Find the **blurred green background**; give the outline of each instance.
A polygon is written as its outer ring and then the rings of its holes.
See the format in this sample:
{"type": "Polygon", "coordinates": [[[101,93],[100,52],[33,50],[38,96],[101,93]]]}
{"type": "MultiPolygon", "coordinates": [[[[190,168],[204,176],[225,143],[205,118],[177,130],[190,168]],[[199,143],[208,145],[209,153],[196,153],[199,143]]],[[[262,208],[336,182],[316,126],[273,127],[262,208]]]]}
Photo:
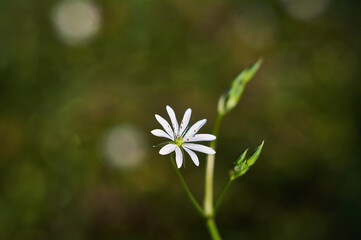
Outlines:
{"type": "MultiPolygon", "coordinates": [[[[253,149],[265,139],[265,145],[260,158],[247,174],[234,184],[225,198],[216,220],[224,239],[361,239],[361,218],[360,109],[361,3],[355,0],[185,1],[106,0],[100,1],[44,1],[7,0],[0,3],[0,239],[208,239],[207,231],[186,197],[167,157],[158,155],[158,149],[151,148],[163,140],[150,135],[150,130],[160,127],[154,118],[155,112],[166,117],[165,105],[173,106],[179,119],[188,106],[193,109],[192,123],[204,117],[209,120],[201,131],[210,132],[215,119],[218,98],[238,73],[261,56],[265,62],[255,77],[248,85],[239,105],[226,117],[218,137],[215,188],[217,194],[225,182],[235,157],[247,148],[253,149]]],[[[202,203],[205,159],[202,154],[199,169],[186,158],[187,167],[181,171],[197,197],[202,203]]]]}

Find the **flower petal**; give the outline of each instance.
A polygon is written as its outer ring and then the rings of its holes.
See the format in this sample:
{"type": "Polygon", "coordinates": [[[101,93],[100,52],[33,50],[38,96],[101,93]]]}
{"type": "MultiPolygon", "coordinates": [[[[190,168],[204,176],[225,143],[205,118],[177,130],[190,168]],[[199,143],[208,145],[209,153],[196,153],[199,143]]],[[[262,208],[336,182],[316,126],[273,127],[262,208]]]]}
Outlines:
{"type": "Polygon", "coordinates": [[[192,160],[196,166],[199,166],[199,160],[197,155],[191,150],[186,147],[183,146],[183,148],[190,156],[192,160]]]}
{"type": "Polygon", "coordinates": [[[174,139],[174,133],[169,124],[165,119],[160,116],[156,114],[155,113],[155,117],[157,121],[161,124],[164,129],[172,139],[173,141],[174,139]]]}
{"type": "Polygon", "coordinates": [[[208,120],[204,119],[202,120],[200,120],[193,125],[187,132],[184,137],[186,139],[190,137],[195,135],[206,122],[208,120]]]}
{"type": "Polygon", "coordinates": [[[167,138],[171,140],[173,140],[167,133],[160,129],[155,129],[150,132],[154,135],[154,136],[167,138]]]}
{"type": "Polygon", "coordinates": [[[166,109],[171,120],[172,126],[173,124],[174,133],[177,134],[178,132],[179,125],[178,124],[174,110],[169,106],[167,104],[166,109]]]}
{"type": "Polygon", "coordinates": [[[178,136],[181,136],[187,127],[191,117],[192,110],[189,107],[185,112],[181,123],[180,126],[178,136]]]}
{"type": "Polygon", "coordinates": [[[176,161],[177,166],[179,169],[182,165],[183,161],[183,155],[181,150],[177,145],[175,149],[176,161]]]}
{"type": "Polygon", "coordinates": [[[212,141],[216,139],[216,136],[215,136],[211,134],[197,134],[192,137],[191,137],[184,139],[184,142],[195,142],[208,141],[212,141]]]}
{"type": "Polygon", "coordinates": [[[166,145],[160,149],[159,154],[164,155],[166,155],[172,152],[176,149],[177,145],[173,144],[168,144],[166,145]]]}
{"type": "Polygon", "coordinates": [[[211,148],[203,145],[190,143],[184,143],[183,146],[192,150],[208,154],[214,154],[217,152],[211,148]]]}

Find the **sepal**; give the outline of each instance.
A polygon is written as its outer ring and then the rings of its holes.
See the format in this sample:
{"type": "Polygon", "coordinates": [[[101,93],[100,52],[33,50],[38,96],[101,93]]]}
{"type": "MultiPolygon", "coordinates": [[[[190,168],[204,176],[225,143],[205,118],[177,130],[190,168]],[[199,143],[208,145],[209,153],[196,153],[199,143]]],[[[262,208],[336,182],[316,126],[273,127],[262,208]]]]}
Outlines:
{"type": "Polygon", "coordinates": [[[241,154],[239,156],[236,160],[235,163],[233,170],[230,171],[230,179],[233,180],[245,174],[249,169],[249,167],[253,165],[259,157],[263,147],[264,143],[264,140],[261,145],[257,147],[250,157],[246,158],[246,155],[248,151],[248,149],[247,149],[241,154]]]}

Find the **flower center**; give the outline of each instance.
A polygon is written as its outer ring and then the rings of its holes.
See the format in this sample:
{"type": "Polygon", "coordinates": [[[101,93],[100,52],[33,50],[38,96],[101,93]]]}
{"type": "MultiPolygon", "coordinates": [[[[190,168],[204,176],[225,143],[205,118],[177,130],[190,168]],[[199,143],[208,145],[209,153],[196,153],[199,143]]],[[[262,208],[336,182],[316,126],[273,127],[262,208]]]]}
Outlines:
{"type": "Polygon", "coordinates": [[[181,138],[176,138],[174,142],[177,146],[181,146],[183,142],[183,139],[181,138]]]}

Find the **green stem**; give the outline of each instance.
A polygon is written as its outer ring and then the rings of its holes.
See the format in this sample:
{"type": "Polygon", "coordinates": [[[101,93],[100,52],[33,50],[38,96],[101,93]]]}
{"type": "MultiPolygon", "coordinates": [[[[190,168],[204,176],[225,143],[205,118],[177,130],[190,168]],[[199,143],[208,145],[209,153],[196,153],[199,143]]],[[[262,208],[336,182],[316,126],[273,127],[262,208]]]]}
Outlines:
{"type": "Polygon", "coordinates": [[[230,178],[223,188],[215,203],[214,212],[216,213],[223,198],[228,189],[232,182],[232,178],[231,180],[230,178]]]}
{"type": "MultiPolygon", "coordinates": [[[[205,177],[205,186],[204,207],[204,212],[207,217],[212,217],[213,215],[213,187],[214,171],[215,155],[208,155],[207,158],[207,163],[205,177]]],[[[218,115],[215,124],[212,134],[217,136],[219,129],[221,121],[223,117],[222,115],[218,115]]],[[[216,140],[212,142],[211,141],[210,147],[214,149],[215,149],[216,145],[216,140]]]]}
{"type": "Polygon", "coordinates": [[[205,216],[204,212],[200,205],[199,205],[197,201],[194,197],[184,179],[181,173],[177,167],[173,157],[173,155],[171,155],[171,161],[174,168],[179,179],[187,194],[191,202],[196,209],[199,214],[203,217],[205,216]]]}
{"type": "Polygon", "coordinates": [[[206,222],[208,230],[213,240],[221,240],[221,237],[218,230],[214,220],[214,218],[208,218],[206,222]]]}
{"type": "MultiPolygon", "coordinates": [[[[207,227],[211,236],[213,240],[220,240],[221,238],[215,222],[214,219],[213,195],[214,173],[215,155],[208,155],[207,158],[207,163],[205,177],[205,184],[204,207],[204,213],[207,219],[206,221],[207,227]]],[[[223,115],[218,115],[215,124],[214,128],[212,133],[217,136],[219,131],[221,121],[223,117],[223,115]]],[[[211,141],[210,147],[213,149],[217,148],[216,147],[216,140],[212,142],[211,141]]]]}

